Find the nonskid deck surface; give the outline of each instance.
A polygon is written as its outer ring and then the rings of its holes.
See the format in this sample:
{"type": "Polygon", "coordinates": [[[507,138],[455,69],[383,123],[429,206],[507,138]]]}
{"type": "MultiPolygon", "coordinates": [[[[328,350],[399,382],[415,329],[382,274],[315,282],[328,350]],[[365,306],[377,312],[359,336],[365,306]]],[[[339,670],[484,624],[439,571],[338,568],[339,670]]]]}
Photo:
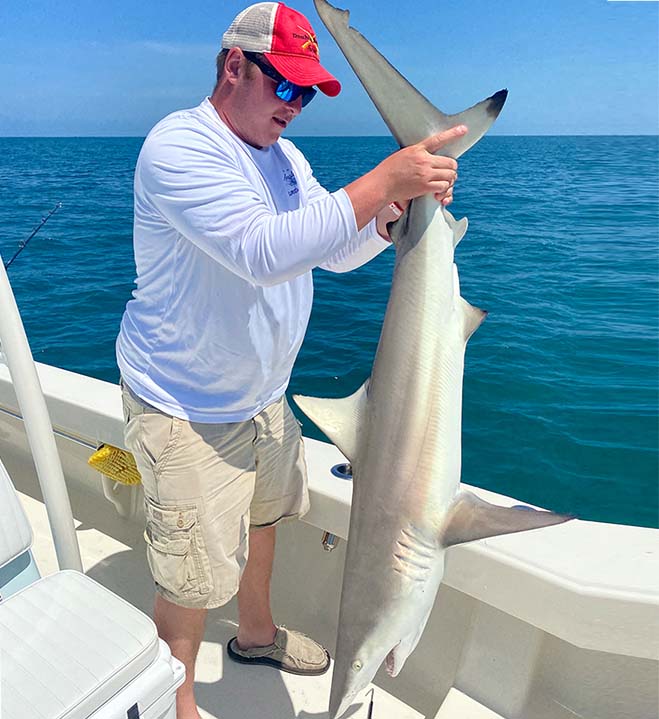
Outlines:
{"type": "MultiPolygon", "coordinates": [[[[320,677],[301,677],[277,671],[267,667],[244,667],[231,662],[226,655],[225,645],[236,632],[236,623],[219,609],[210,612],[204,641],[201,646],[196,669],[196,691],[202,717],[208,719],[326,719],[332,670],[320,677]]],[[[153,591],[143,546],[139,542],[137,528],[127,522],[124,527],[126,543],[104,533],[95,526],[91,527],[75,520],[85,573],[152,616],[153,591]]],[[[18,493],[34,531],[33,553],[43,576],[57,571],[57,564],[44,505],[32,496],[18,493]]],[[[376,686],[373,719],[421,719],[423,715],[376,686]]],[[[370,693],[364,693],[362,706],[356,704],[350,717],[354,719],[367,719],[370,693]]]]}

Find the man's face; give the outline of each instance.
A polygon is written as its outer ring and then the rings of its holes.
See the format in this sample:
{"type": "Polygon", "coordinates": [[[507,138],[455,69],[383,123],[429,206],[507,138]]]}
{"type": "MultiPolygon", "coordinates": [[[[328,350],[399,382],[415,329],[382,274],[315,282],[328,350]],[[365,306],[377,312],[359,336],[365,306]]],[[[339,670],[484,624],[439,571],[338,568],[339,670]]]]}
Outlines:
{"type": "Polygon", "coordinates": [[[302,111],[302,97],[288,103],[275,96],[276,81],[266,75],[255,65],[243,57],[244,67],[236,86],[237,100],[231,120],[232,129],[247,143],[256,147],[267,147],[275,143],[292,120],[302,111]]]}

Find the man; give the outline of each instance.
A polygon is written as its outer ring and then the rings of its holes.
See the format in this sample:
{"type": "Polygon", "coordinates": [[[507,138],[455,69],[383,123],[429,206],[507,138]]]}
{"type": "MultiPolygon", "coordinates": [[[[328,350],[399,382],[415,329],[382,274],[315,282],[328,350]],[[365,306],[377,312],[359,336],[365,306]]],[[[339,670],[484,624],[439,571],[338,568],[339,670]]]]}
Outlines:
{"type": "Polygon", "coordinates": [[[280,3],[258,3],[239,13],[223,37],[214,93],[196,108],[173,113],[153,128],[143,145],[135,173],[134,244],[138,286],[126,308],[117,342],[117,357],[122,376],[127,445],[135,455],[145,490],[147,556],[157,589],[154,614],[159,633],[186,667],[187,677],[177,696],[178,719],[199,719],[193,691],[194,669],[208,608],[221,606],[238,593],[239,630],[227,648],[231,658],[246,664],[268,664],[300,674],[320,674],[330,666],[328,652],[313,640],[293,630],[276,627],[270,611],[269,593],[276,523],[305,514],[309,505],[301,435],[284,395],[312,308],[312,267],[344,272],[365,263],[389,245],[386,226],[413,197],[432,192],[446,205],[451,201],[457,166],[454,160],[432,155],[445,141],[467,131],[459,127],[392,155],[368,173],[331,195],[318,184],[302,154],[280,135],[319,89],[329,97],[339,94],[340,83],[320,65],[315,35],[306,17],[280,3]]]}

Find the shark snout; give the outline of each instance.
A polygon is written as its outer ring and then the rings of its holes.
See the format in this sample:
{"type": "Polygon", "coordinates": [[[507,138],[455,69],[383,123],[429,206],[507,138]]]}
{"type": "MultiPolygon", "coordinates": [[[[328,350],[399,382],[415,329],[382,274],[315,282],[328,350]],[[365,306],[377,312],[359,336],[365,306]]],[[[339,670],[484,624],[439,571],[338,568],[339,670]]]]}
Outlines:
{"type": "Polygon", "coordinates": [[[337,719],[342,716],[350,707],[357,696],[369,683],[368,675],[360,674],[363,669],[359,664],[358,660],[355,660],[355,667],[349,666],[347,671],[343,671],[341,675],[337,675],[336,668],[333,677],[329,708],[329,719],[337,719]]]}
{"type": "Polygon", "coordinates": [[[369,685],[386,656],[386,652],[370,650],[370,646],[377,646],[378,642],[367,642],[354,652],[348,654],[346,659],[341,660],[342,654],[337,652],[337,660],[334,666],[330,699],[329,712],[330,719],[337,719],[345,714],[353,703],[369,685]]]}
{"type": "Polygon", "coordinates": [[[340,703],[338,707],[333,707],[330,701],[329,719],[340,719],[348,710],[352,704],[354,697],[350,696],[345,696],[340,703]]]}

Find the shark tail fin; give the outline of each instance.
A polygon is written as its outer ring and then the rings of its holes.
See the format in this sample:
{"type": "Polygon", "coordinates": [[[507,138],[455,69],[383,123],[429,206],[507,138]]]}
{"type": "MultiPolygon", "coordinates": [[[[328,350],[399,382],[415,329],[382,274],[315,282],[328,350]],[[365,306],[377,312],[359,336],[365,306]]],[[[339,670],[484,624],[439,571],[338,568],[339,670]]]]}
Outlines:
{"type": "Polygon", "coordinates": [[[540,528],[562,523],[575,518],[572,516],[537,510],[530,507],[504,507],[488,503],[469,492],[463,491],[457,495],[449,511],[442,530],[441,542],[446,547],[479,539],[540,528]]]}
{"type": "Polygon", "coordinates": [[[367,408],[367,394],[369,379],[353,394],[347,397],[338,399],[326,398],[318,398],[299,395],[294,395],[293,399],[300,408],[337,447],[349,461],[353,462],[357,454],[360,427],[363,423],[367,408]]]}
{"type": "Polygon", "coordinates": [[[442,147],[437,154],[446,155],[457,158],[479,140],[486,132],[499,115],[507,96],[507,90],[502,90],[458,114],[448,115],[438,109],[403,77],[371,43],[357,30],[349,25],[349,13],[333,6],[325,0],[314,0],[314,4],[321,19],[337,43],[401,148],[421,141],[433,134],[463,123],[469,128],[467,133],[442,147]]]}

